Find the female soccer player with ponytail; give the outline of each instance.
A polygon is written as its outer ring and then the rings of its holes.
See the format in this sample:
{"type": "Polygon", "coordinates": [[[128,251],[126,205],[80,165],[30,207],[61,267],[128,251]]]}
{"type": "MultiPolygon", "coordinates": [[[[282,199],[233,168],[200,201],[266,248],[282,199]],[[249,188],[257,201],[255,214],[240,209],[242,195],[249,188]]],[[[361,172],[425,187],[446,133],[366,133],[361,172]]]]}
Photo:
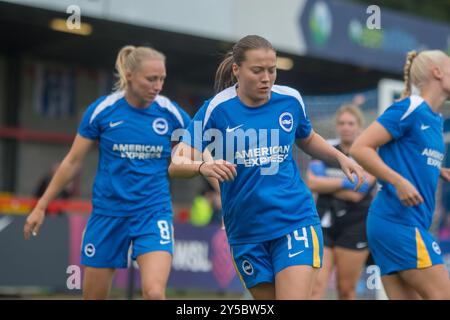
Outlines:
{"type": "Polygon", "coordinates": [[[99,162],[93,189],[93,210],[84,233],[81,256],[81,264],[85,265],[83,287],[83,298],[88,299],[105,299],[108,295],[115,269],[127,267],[129,247],[132,243],[132,259],[137,260],[141,273],[143,298],[148,299],[165,299],[165,289],[171,266],[173,245],[172,211],[168,176],[167,172],[172,144],[172,132],[179,128],[184,128],[190,121],[189,116],[179,107],[167,98],[160,95],[166,75],[164,55],[154,49],[143,47],[126,46],[120,50],[116,63],[119,79],[114,93],[100,98],[88,107],[84,115],[71,149],[56,172],[46,191],[28,217],[24,229],[24,235],[27,240],[31,234],[36,235],[43,222],[47,205],[78,173],[88,151],[99,141],[99,162]]]}
{"type": "Polygon", "coordinates": [[[441,167],[444,156],[445,148],[443,137],[443,120],[438,111],[450,95],[450,58],[442,51],[434,50],[417,53],[413,51],[408,54],[404,70],[405,88],[401,100],[392,105],[368,128],[359,137],[353,144],[350,153],[367,171],[379,179],[380,189],[370,208],[367,223],[367,233],[369,248],[376,263],[381,268],[382,282],[390,299],[450,299],[450,282],[448,272],[444,267],[440,247],[429,232],[435,207],[435,196],[439,176],[450,182],[450,171],[441,167]],[[420,90],[420,95],[411,95],[411,83],[420,90]]]}
{"type": "Polygon", "coordinates": [[[270,42],[260,36],[246,36],[237,42],[219,67],[216,77],[216,95],[205,103],[188,127],[189,137],[184,138],[175,151],[169,170],[171,176],[188,178],[198,175],[220,180],[224,222],[236,269],[243,282],[255,299],[308,299],[318,270],[321,266],[323,246],[320,223],[311,193],[302,180],[292,155],[293,144],[297,143],[302,149],[320,159],[336,163],[353,180],[352,173],[357,173],[358,186],[363,182],[361,168],[313,131],[299,92],[289,87],[274,85],[276,74],[276,53],[270,42]],[[204,157],[212,145],[216,146],[211,154],[214,158],[204,157]]]}

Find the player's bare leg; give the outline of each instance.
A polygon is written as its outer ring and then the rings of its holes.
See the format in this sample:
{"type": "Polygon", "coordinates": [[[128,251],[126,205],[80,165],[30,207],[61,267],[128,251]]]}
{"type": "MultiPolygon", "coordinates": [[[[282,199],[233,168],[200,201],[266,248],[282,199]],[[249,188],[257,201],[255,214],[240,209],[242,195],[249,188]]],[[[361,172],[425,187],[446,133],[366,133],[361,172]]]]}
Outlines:
{"type": "Polygon", "coordinates": [[[101,268],[87,267],[84,269],[83,288],[83,299],[88,300],[103,300],[108,298],[111,287],[112,282],[115,271],[115,269],[111,268],[101,268]]]}
{"type": "Polygon", "coordinates": [[[172,257],[170,253],[166,251],[154,251],[138,256],[137,260],[141,273],[142,293],[144,299],[151,300],[162,300],[166,298],[165,291],[170,271],[172,261],[172,257]]]}

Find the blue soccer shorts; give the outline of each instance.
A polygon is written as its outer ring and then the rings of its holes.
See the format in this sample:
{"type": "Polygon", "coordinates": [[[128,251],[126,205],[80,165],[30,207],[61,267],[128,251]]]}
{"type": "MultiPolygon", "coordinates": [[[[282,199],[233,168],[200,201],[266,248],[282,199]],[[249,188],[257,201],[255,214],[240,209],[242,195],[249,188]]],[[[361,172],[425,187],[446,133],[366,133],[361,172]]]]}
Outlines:
{"type": "Polygon", "coordinates": [[[369,248],[376,264],[380,269],[380,275],[385,275],[394,274],[400,271],[411,269],[421,269],[433,266],[439,264],[443,264],[442,254],[438,244],[430,233],[430,232],[419,227],[404,225],[387,220],[374,213],[369,213],[367,221],[367,235],[369,248]]]}
{"type": "Polygon", "coordinates": [[[280,238],[259,243],[231,245],[231,253],[238,275],[246,288],[251,288],[261,283],[274,283],[276,274],[289,266],[306,265],[321,269],[323,256],[323,238],[321,226],[318,224],[313,226],[301,227],[280,238]]]}
{"type": "Polygon", "coordinates": [[[128,264],[128,258],[130,247],[132,248],[131,257],[134,261],[139,256],[146,253],[154,251],[166,251],[173,255],[173,232],[172,213],[167,213],[157,214],[146,212],[127,217],[116,217],[100,215],[95,213],[91,215],[88,221],[83,238],[81,250],[81,264],[87,266],[101,268],[127,268],[128,264]]]}

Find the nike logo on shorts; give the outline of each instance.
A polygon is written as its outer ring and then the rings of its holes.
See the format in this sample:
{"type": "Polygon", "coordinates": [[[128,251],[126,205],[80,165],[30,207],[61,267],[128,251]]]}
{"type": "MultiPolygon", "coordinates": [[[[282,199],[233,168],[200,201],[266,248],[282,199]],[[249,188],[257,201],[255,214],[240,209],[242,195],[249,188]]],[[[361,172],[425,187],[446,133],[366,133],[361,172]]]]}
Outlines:
{"type": "Polygon", "coordinates": [[[290,253],[289,252],[288,257],[291,258],[300,254],[305,251],[303,250],[300,251],[292,254],[290,253]]]}
{"type": "Polygon", "coordinates": [[[368,242],[359,242],[356,244],[356,248],[359,249],[366,248],[368,244],[366,243],[368,242]]]}

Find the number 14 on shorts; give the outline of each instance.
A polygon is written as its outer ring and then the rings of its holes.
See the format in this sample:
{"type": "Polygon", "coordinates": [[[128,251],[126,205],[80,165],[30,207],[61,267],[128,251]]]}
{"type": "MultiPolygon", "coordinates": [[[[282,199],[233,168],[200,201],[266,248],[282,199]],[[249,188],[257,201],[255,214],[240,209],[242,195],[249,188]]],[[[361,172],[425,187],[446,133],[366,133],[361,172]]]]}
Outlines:
{"type": "Polygon", "coordinates": [[[296,256],[302,253],[307,249],[309,248],[309,244],[307,228],[303,226],[303,228],[296,230],[292,232],[293,238],[290,233],[286,235],[287,240],[287,244],[289,253],[288,254],[289,258],[295,257],[296,256]],[[303,249],[300,249],[300,245],[296,245],[296,250],[293,250],[293,246],[292,245],[293,241],[302,242],[303,242],[303,249]],[[301,234],[298,234],[300,230],[301,234]]]}
{"type": "MultiPolygon", "coordinates": [[[[307,228],[303,226],[303,228],[293,231],[293,240],[292,238],[291,234],[286,234],[287,240],[287,244],[289,253],[288,254],[289,258],[293,257],[300,254],[304,252],[304,249],[295,251],[293,249],[293,241],[301,241],[304,243],[304,247],[305,249],[309,248],[309,244],[307,232],[307,228]],[[299,230],[301,231],[301,235],[299,234],[299,230]]],[[[295,247],[299,249],[298,246],[295,247]]]]}

